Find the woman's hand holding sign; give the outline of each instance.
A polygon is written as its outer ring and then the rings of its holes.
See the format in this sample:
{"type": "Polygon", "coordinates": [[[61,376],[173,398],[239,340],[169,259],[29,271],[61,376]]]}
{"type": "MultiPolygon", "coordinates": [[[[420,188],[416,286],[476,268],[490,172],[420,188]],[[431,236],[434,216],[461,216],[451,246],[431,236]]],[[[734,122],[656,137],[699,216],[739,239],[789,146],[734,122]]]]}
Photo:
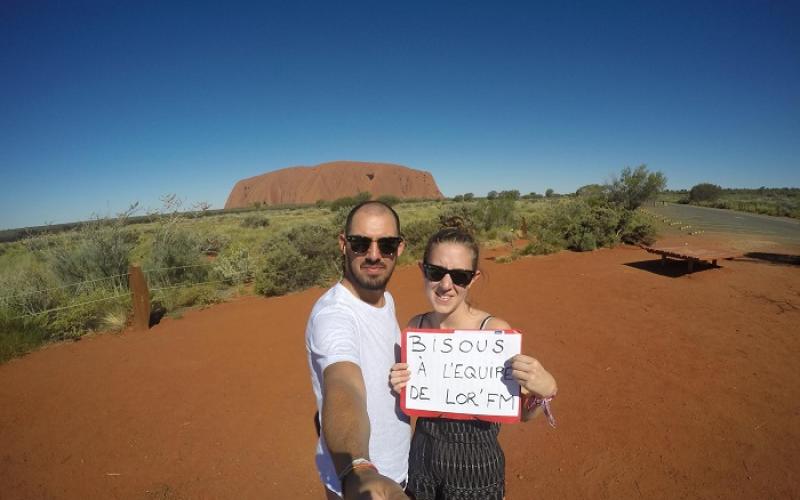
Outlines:
{"type": "MultiPolygon", "coordinates": [[[[519,383],[523,397],[533,396],[541,398],[551,398],[557,391],[557,386],[554,378],[541,364],[536,358],[522,354],[517,354],[512,359],[512,376],[519,383]]],[[[542,407],[537,406],[532,411],[528,411],[528,407],[524,406],[523,417],[523,421],[527,421],[540,413],[542,407]]]]}
{"type": "Polygon", "coordinates": [[[546,371],[539,361],[533,357],[522,354],[517,354],[512,359],[512,375],[521,387],[523,395],[534,394],[543,397],[547,397],[553,394],[556,390],[556,385],[555,380],[550,373],[546,371]]]}

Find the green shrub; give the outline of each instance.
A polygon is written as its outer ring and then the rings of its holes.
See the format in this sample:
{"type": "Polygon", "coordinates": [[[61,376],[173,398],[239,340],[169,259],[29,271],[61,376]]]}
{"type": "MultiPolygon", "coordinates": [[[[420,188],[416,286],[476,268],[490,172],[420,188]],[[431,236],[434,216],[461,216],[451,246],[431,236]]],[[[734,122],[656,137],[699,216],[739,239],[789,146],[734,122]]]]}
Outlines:
{"type": "Polygon", "coordinates": [[[168,311],[174,311],[180,308],[189,307],[198,305],[202,306],[217,303],[221,301],[220,297],[215,288],[212,284],[201,284],[184,286],[163,290],[153,295],[152,300],[161,304],[168,311]]]}
{"type": "Polygon", "coordinates": [[[665,189],[667,180],[662,172],[649,172],[646,165],[641,165],[634,169],[627,167],[623,169],[620,176],[613,179],[605,188],[610,202],[622,208],[629,210],[634,210],[643,204],[646,200],[654,198],[657,194],[665,189]]]}
{"type": "Polygon", "coordinates": [[[45,326],[46,322],[39,317],[32,317],[21,319],[16,318],[9,309],[0,306],[0,364],[12,358],[20,356],[31,351],[44,343],[51,337],[45,326]]]}
{"type": "Polygon", "coordinates": [[[656,240],[656,230],[649,219],[644,215],[638,212],[630,212],[620,219],[619,237],[622,242],[636,245],[640,244],[649,245],[653,244],[656,240]]]}
{"type": "Polygon", "coordinates": [[[410,262],[421,259],[423,255],[425,246],[429,238],[441,227],[440,222],[435,219],[426,219],[418,219],[404,225],[402,231],[405,242],[405,252],[401,258],[403,263],[410,262]]]}
{"type": "Polygon", "coordinates": [[[551,239],[538,240],[538,238],[523,248],[520,253],[523,255],[543,255],[557,252],[562,250],[565,248],[551,239]]]}
{"type": "Polygon", "coordinates": [[[115,299],[110,298],[115,294],[109,290],[97,289],[75,296],[71,302],[72,306],[51,314],[47,327],[50,333],[50,339],[57,340],[76,338],[89,331],[101,330],[105,316],[111,311],[127,311],[131,306],[131,299],[129,294],[123,294],[115,299]]]}
{"type": "Polygon", "coordinates": [[[371,199],[371,193],[367,192],[361,192],[356,195],[351,197],[345,197],[339,198],[331,202],[330,207],[332,211],[336,211],[343,208],[352,207],[367,200],[371,199]]]}
{"type": "Polygon", "coordinates": [[[303,289],[317,285],[325,285],[336,276],[335,267],[324,259],[314,258],[301,254],[295,246],[286,240],[280,240],[273,243],[271,247],[264,256],[264,263],[256,274],[255,284],[256,292],[268,296],[283,295],[289,292],[303,289]]]}
{"type": "Polygon", "coordinates": [[[301,224],[277,234],[264,244],[264,258],[255,278],[256,291],[267,296],[279,295],[317,285],[325,285],[341,274],[341,253],[336,243],[338,231],[334,227],[315,224],[301,224]]]}
{"type": "Polygon", "coordinates": [[[332,201],[330,204],[330,209],[335,212],[343,210],[347,210],[357,204],[353,197],[343,197],[332,201]]]}
{"type": "Polygon", "coordinates": [[[22,264],[14,269],[0,275],[0,290],[3,295],[0,299],[0,304],[11,316],[30,315],[65,305],[74,291],[67,288],[62,288],[59,280],[48,267],[37,262],[30,262],[22,264]]]}
{"type": "Polygon", "coordinates": [[[516,200],[520,199],[520,192],[517,190],[504,190],[504,191],[499,192],[498,197],[502,198],[506,198],[514,200],[516,200]]]}
{"type": "MultiPolygon", "coordinates": [[[[454,203],[446,206],[442,209],[439,215],[439,223],[440,227],[449,226],[460,227],[472,233],[477,232],[479,225],[482,225],[483,219],[483,215],[477,204],[473,203],[454,203]]],[[[429,236],[434,233],[430,233],[429,236]]]]}
{"type": "Polygon", "coordinates": [[[282,233],[291,245],[295,247],[301,255],[314,259],[320,260],[334,269],[338,269],[338,265],[341,255],[337,245],[339,230],[333,226],[311,223],[297,224],[282,233]]]}
{"type": "Polygon", "coordinates": [[[476,224],[480,230],[487,231],[493,228],[497,229],[502,228],[513,228],[515,225],[515,200],[509,197],[498,197],[490,199],[480,200],[477,205],[477,219],[476,224]]]}
{"type": "Polygon", "coordinates": [[[247,228],[265,228],[269,226],[269,219],[265,215],[255,214],[249,214],[243,218],[241,222],[241,226],[247,228]]]}
{"type": "Polygon", "coordinates": [[[399,197],[392,195],[382,195],[377,198],[377,201],[384,203],[390,207],[396,205],[402,201],[399,197]]]}
{"type": "Polygon", "coordinates": [[[246,247],[240,244],[234,244],[223,252],[215,261],[212,267],[212,272],[214,279],[222,280],[225,284],[232,285],[248,281],[252,278],[254,271],[254,263],[246,247]]]}
{"type": "Polygon", "coordinates": [[[205,280],[208,270],[201,258],[200,245],[197,236],[185,229],[167,226],[159,228],[154,236],[150,254],[143,265],[147,273],[148,282],[159,287],[170,286],[185,282],[196,282],[205,280]]]}
{"type": "Polygon", "coordinates": [[[722,193],[722,189],[720,186],[709,183],[701,183],[692,187],[689,193],[689,199],[691,202],[714,201],[719,198],[722,193]]]}
{"type": "Polygon", "coordinates": [[[524,252],[528,254],[540,254],[565,248],[578,251],[585,251],[616,245],[622,237],[627,242],[640,241],[652,236],[654,232],[648,221],[632,212],[608,205],[591,205],[583,198],[562,201],[552,205],[533,222],[534,242],[524,252]]]}
{"type": "Polygon", "coordinates": [[[21,240],[22,244],[30,253],[40,255],[47,250],[57,245],[60,236],[49,234],[42,234],[40,235],[35,235],[27,237],[21,240]]]}
{"type": "Polygon", "coordinates": [[[138,240],[138,234],[124,227],[118,218],[114,221],[98,220],[82,225],[74,235],[62,235],[54,240],[54,245],[47,250],[47,259],[55,272],[64,283],[70,283],[97,279],[128,273],[129,257],[138,240]]]}
{"type": "Polygon", "coordinates": [[[211,234],[201,238],[199,238],[199,244],[198,248],[201,253],[210,256],[218,255],[230,242],[230,237],[225,234],[211,234]]]}

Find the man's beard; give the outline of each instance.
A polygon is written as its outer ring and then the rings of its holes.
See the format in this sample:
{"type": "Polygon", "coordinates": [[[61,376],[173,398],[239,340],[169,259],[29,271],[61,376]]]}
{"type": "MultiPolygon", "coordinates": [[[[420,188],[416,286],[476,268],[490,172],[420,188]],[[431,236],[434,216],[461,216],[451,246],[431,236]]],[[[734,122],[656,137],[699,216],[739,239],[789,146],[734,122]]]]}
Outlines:
{"type": "Polygon", "coordinates": [[[345,265],[345,275],[350,282],[363,289],[373,291],[384,290],[393,272],[393,263],[389,264],[390,265],[383,264],[384,268],[388,271],[385,275],[373,277],[357,273],[353,270],[353,264],[352,260],[348,260],[345,265]]]}

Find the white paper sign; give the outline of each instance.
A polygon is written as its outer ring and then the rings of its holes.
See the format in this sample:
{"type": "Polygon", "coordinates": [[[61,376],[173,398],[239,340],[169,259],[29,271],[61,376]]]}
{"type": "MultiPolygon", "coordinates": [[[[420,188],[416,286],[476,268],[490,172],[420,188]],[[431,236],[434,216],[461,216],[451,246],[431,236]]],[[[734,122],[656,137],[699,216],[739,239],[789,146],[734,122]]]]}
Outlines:
{"type": "Polygon", "coordinates": [[[404,408],[410,415],[427,412],[515,418],[519,415],[519,384],[513,379],[510,359],[521,352],[521,334],[489,331],[421,332],[409,330],[404,332],[405,359],[412,374],[404,393],[404,408]]]}

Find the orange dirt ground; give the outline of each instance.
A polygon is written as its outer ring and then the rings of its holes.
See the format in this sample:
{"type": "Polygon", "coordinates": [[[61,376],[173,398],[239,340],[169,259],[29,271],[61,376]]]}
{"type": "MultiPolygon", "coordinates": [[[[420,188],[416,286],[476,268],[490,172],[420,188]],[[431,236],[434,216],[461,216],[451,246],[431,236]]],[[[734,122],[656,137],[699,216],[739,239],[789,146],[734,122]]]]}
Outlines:
{"type": "MultiPolygon", "coordinates": [[[[507,456],[508,498],[797,498],[800,494],[800,337],[800,267],[745,259],[721,262],[722,269],[701,269],[687,276],[682,261],[661,268],[657,257],[631,246],[580,254],[567,252],[500,265],[484,258],[486,279],[476,287],[477,304],[525,332],[524,350],[540,359],[559,381],[560,393],[554,407],[559,428],[551,430],[543,420],[504,426],[500,437],[507,456]]],[[[166,319],[147,333],[97,334],[75,343],[55,345],[0,366],[0,498],[245,498],[316,499],[323,497],[314,466],[314,406],[303,341],[306,317],[321,288],[278,298],[249,297],[185,314],[182,319],[166,319]]],[[[392,283],[401,322],[425,307],[419,274],[415,266],[398,269],[392,283]]]]}

